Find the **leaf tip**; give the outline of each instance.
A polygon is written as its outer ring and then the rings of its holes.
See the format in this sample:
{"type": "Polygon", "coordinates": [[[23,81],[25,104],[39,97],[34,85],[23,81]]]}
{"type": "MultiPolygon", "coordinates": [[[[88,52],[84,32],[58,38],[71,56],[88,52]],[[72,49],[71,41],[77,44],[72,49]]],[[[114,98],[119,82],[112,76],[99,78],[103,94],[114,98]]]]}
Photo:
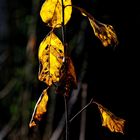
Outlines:
{"type": "Polygon", "coordinates": [[[36,126],[36,125],[35,121],[33,121],[29,123],[29,127],[31,128],[35,126],[36,126]]]}

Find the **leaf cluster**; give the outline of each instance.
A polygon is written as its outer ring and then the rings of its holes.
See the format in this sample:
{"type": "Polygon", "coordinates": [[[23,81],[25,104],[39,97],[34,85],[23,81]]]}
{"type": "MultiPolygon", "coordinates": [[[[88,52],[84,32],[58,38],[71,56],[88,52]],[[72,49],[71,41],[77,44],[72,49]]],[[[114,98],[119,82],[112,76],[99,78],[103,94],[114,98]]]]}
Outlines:
{"type": "MultiPolygon", "coordinates": [[[[110,45],[117,45],[118,42],[116,34],[112,26],[111,25],[107,25],[95,19],[92,15],[82,8],[72,5],[72,1],[70,0],[45,0],[41,8],[40,13],[41,18],[44,23],[52,29],[50,31],[40,44],[38,52],[39,66],[39,68],[38,79],[43,82],[47,85],[47,88],[43,90],[42,94],[41,95],[36,104],[31,120],[29,125],[30,127],[35,126],[37,121],[41,119],[42,115],[47,112],[46,105],[47,107],[48,97],[47,90],[53,85],[57,86],[56,87],[56,92],[61,94],[65,96],[69,96],[71,89],[77,88],[77,80],[75,70],[75,68],[71,59],[69,55],[68,57],[67,51],[69,47],[64,38],[65,36],[64,30],[64,26],[68,23],[71,17],[72,13],[72,9],[74,8],[80,11],[81,15],[87,17],[95,35],[102,43],[104,47],[106,47],[110,45]],[[57,28],[62,28],[62,35],[63,41],[60,40],[58,36],[53,31],[59,29],[57,28]]],[[[119,118],[105,108],[101,105],[96,102],[92,102],[97,104],[98,108],[100,111],[102,119],[102,125],[109,128],[111,132],[119,132],[123,133],[124,124],[125,120],[119,118]]]]}

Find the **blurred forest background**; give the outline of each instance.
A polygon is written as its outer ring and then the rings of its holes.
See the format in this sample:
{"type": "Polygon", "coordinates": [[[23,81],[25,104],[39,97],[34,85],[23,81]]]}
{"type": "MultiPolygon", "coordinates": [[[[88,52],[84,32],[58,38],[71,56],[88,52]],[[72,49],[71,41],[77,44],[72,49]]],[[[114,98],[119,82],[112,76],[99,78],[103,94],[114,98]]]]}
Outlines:
{"type": "MultiPolygon", "coordinates": [[[[138,49],[140,47],[139,36],[140,17],[138,4],[136,1],[102,0],[72,0],[73,4],[84,8],[98,20],[102,22],[113,26],[118,36],[119,43],[115,48],[111,46],[104,48],[99,40],[95,36],[86,17],[81,16],[79,12],[73,9],[72,17],[67,26],[67,41],[70,47],[71,56],[75,66],[78,82],[78,89],[74,90],[70,96],[69,109],[69,117],[71,117],[79,110],[89,102],[91,98],[98,102],[107,108],[117,116],[126,120],[125,131],[124,135],[117,133],[111,133],[108,129],[101,126],[101,118],[96,105],[92,105],[80,114],[70,125],[69,132],[70,140],[139,140],[138,135],[138,123],[139,119],[138,114],[138,104],[139,100],[138,95],[140,93],[139,74],[140,55],[138,49]]],[[[43,119],[36,127],[29,129],[29,122],[36,102],[42,91],[46,85],[38,80],[38,48],[40,43],[50,30],[40,19],[39,11],[44,0],[0,0],[0,140],[64,140],[64,103],[62,95],[56,94],[54,92],[54,87],[50,90],[49,97],[48,109],[47,113],[43,119]]]]}

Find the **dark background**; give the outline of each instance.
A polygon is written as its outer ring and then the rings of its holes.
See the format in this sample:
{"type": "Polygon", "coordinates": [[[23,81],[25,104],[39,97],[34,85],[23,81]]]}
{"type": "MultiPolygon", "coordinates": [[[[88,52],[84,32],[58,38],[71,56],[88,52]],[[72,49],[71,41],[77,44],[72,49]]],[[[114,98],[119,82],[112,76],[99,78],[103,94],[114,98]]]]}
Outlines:
{"type": "MultiPolygon", "coordinates": [[[[111,133],[108,129],[101,127],[101,120],[99,112],[96,105],[91,105],[86,111],[87,115],[86,122],[86,140],[135,140],[139,139],[138,133],[139,119],[139,92],[140,94],[139,85],[139,39],[140,13],[139,6],[137,1],[101,0],[91,0],[87,1],[83,0],[77,0],[72,3],[83,8],[94,16],[98,20],[104,23],[112,25],[114,28],[118,37],[119,43],[115,48],[111,46],[104,48],[99,40],[95,36],[91,27],[86,17],[81,16],[80,12],[73,9],[72,17],[67,26],[67,42],[69,43],[76,37],[81,35],[82,41],[78,45],[77,49],[73,48],[71,52],[71,56],[74,63],[78,79],[80,82],[80,73],[83,72],[85,73],[82,83],[86,83],[88,85],[87,92],[87,103],[92,98],[107,108],[117,116],[126,120],[125,130],[125,135],[118,133],[111,133]],[[84,61],[86,58],[86,68],[83,70],[84,61]],[[85,27],[81,28],[82,22],[85,27]],[[78,34],[80,30],[84,32],[78,34]],[[83,45],[84,47],[80,49],[83,45]]],[[[44,1],[35,2],[26,0],[22,1],[15,0],[11,1],[0,0],[0,17],[1,21],[0,26],[0,74],[0,89],[3,90],[11,79],[16,79],[16,85],[5,95],[0,100],[0,110],[1,114],[0,119],[0,137],[3,131],[7,132],[4,139],[44,139],[43,135],[46,132],[44,127],[45,119],[41,123],[38,129],[28,129],[28,125],[35,103],[45,85],[37,80],[38,66],[38,62],[37,53],[38,47],[41,41],[50,30],[41,20],[39,14],[39,9],[44,1]],[[27,44],[31,41],[33,45],[35,41],[37,43],[32,46],[27,44]],[[5,130],[5,126],[8,126],[9,131],[5,130]],[[8,122],[14,122],[12,125],[8,122]],[[11,118],[15,118],[12,121],[11,118]]],[[[55,130],[64,110],[63,96],[57,94],[55,104],[56,104],[53,123],[52,127],[52,131],[55,130]]],[[[80,116],[74,120],[70,126],[70,140],[76,140],[79,138],[80,116]]],[[[71,116],[75,114],[81,107],[81,95],[78,95],[78,99],[73,107],[71,116]]],[[[75,42],[71,45],[75,46],[75,42]]],[[[61,139],[64,139],[62,135],[61,139]]]]}

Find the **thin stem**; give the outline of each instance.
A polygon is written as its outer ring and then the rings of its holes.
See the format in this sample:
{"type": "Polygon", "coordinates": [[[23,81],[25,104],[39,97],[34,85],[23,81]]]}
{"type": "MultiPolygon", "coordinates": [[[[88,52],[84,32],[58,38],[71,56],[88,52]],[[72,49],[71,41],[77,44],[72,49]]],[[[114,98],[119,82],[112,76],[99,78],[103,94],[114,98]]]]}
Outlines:
{"type": "Polygon", "coordinates": [[[79,111],[77,111],[79,112],[75,114],[69,121],[70,124],[82,111],[83,111],[90,105],[93,103],[93,97],[88,104],[79,111]]]}
{"type": "Polygon", "coordinates": [[[80,11],[83,15],[83,16],[86,16],[93,20],[95,20],[95,19],[92,15],[82,8],[78,6],[74,5],[66,5],[65,8],[69,6],[70,6],[80,11]],[[85,14],[86,15],[84,15],[84,14],[85,14]]]}
{"type": "MultiPolygon", "coordinates": [[[[62,6],[62,40],[64,47],[65,58],[68,57],[67,56],[67,52],[66,39],[65,40],[66,36],[66,33],[64,23],[65,25],[64,12],[64,7],[65,9],[63,0],[61,0],[62,6]]],[[[65,93],[64,95],[65,109],[65,120],[66,126],[65,124],[66,128],[66,140],[68,140],[68,128],[69,130],[68,125],[68,108],[67,97],[65,93]]],[[[64,62],[65,60],[64,58],[64,62]]]]}
{"type": "Polygon", "coordinates": [[[64,13],[65,15],[64,10],[65,8],[63,0],[61,0],[62,4],[62,40],[64,47],[65,58],[67,56],[67,52],[66,39],[66,34],[65,21],[65,17],[64,13]]]}
{"type": "Polygon", "coordinates": [[[68,110],[67,97],[68,96],[64,95],[65,109],[65,120],[66,126],[65,124],[66,128],[66,140],[68,140],[68,132],[69,134],[68,129],[69,129],[68,124],[68,110]]]}
{"type": "Polygon", "coordinates": [[[64,5],[63,0],[61,0],[62,2],[62,40],[64,44],[65,42],[65,35],[64,22],[64,5]]]}
{"type": "Polygon", "coordinates": [[[106,25],[105,24],[101,22],[96,19],[89,13],[84,9],[78,6],[72,5],[66,5],[65,8],[69,6],[70,6],[80,11],[83,16],[86,16],[91,19],[95,22],[97,22],[102,25],[106,25]]]}

